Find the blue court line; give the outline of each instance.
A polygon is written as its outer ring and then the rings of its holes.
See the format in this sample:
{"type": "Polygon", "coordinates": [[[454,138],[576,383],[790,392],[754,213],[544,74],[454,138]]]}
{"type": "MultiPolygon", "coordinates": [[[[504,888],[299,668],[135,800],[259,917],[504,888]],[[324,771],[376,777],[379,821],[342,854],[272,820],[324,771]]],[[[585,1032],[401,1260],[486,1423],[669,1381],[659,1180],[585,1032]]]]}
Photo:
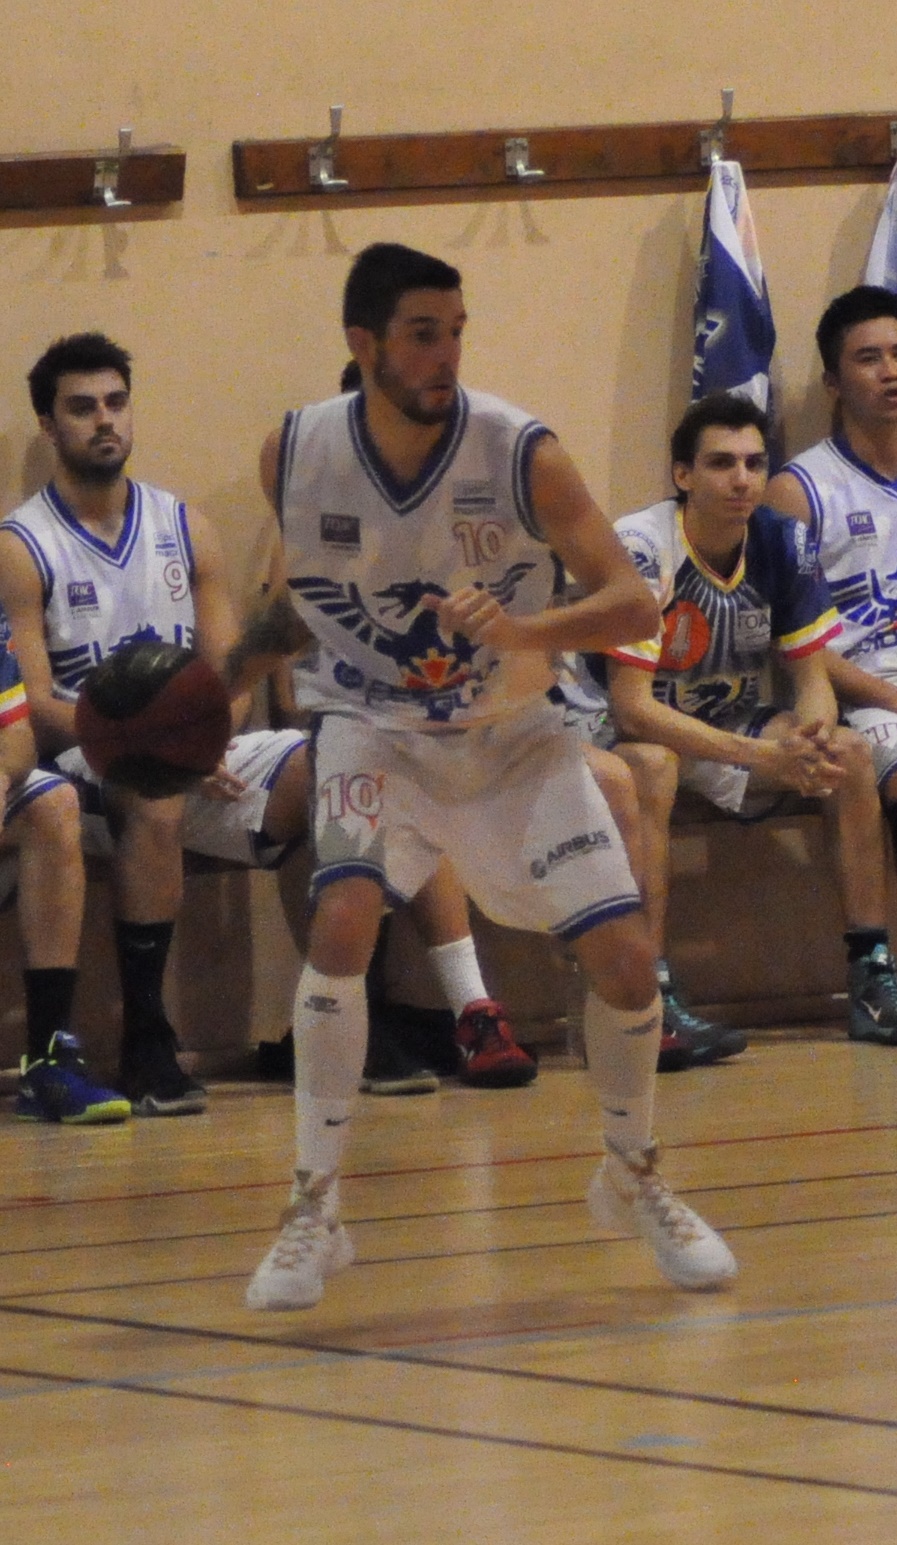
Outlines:
{"type": "Polygon", "coordinates": [[[57,1389],[62,1385],[80,1390],[101,1388],[113,1392],[153,1396],[207,1406],[244,1411],[257,1416],[265,1414],[429,1437],[520,1451],[703,1474],[731,1479],[754,1480],[816,1490],[844,1492],[849,1494],[897,1498],[897,1489],[821,1476],[769,1471],[757,1468],[705,1462],[634,1452],[625,1448],[616,1450],[527,1438],[468,1428],[455,1428],[339,1410],[327,1410],[283,1402],[263,1401],[155,1387],[150,1381],[84,1379],[71,1375],[56,1375],[51,1378],[57,1389]]]}

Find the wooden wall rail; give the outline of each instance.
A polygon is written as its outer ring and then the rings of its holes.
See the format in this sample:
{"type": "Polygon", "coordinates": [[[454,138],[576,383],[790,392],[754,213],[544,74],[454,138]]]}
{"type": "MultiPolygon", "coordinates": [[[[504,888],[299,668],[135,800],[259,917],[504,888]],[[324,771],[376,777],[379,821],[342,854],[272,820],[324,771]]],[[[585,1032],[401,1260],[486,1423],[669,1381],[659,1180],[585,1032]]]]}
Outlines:
{"type": "Polygon", "coordinates": [[[89,151],[11,155],[0,157],[0,209],[59,209],[88,206],[115,208],[120,218],[127,215],[124,205],[164,204],[182,200],[184,191],[186,155],[178,146],[166,145],[134,148],[122,157],[116,149],[89,151]],[[118,169],[112,178],[119,203],[108,205],[97,185],[105,178],[108,184],[113,167],[118,169]]]}
{"type": "MultiPolygon", "coordinates": [[[[707,175],[701,159],[701,134],[714,126],[707,123],[688,122],[577,127],[283,140],[243,140],[233,144],[234,187],[238,199],[312,198],[330,200],[399,192],[415,193],[425,190],[492,190],[516,184],[506,169],[506,140],[516,137],[527,140],[529,167],[545,172],[539,181],[517,183],[527,191],[574,183],[655,179],[665,184],[707,175]],[[332,148],[333,175],[345,185],[328,190],[313,184],[308,162],[323,146],[332,148]]],[[[746,172],[855,172],[859,177],[886,176],[894,158],[895,113],[729,121],[725,127],[725,155],[741,162],[746,172]]]]}

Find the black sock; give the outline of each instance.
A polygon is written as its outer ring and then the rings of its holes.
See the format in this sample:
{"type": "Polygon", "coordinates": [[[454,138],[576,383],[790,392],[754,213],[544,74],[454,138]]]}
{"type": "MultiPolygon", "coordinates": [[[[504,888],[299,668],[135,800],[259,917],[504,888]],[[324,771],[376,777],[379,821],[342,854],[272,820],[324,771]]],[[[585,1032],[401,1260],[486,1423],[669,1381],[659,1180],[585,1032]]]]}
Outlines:
{"type": "Polygon", "coordinates": [[[23,974],[26,1003],[26,1050],[29,1063],[44,1057],[54,1034],[69,1027],[77,973],[76,968],[26,968],[23,974]]]}
{"type": "Polygon", "coordinates": [[[169,1026],[162,1001],[162,983],[175,922],[135,923],[115,920],[115,937],[123,999],[123,1043],[133,1042],[141,1039],[146,1032],[169,1026]]]}
{"type": "Polygon", "coordinates": [[[885,928],[854,928],[846,931],[843,937],[848,950],[848,965],[869,954],[880,944],[887,946],[888,936],[885,928]]]}

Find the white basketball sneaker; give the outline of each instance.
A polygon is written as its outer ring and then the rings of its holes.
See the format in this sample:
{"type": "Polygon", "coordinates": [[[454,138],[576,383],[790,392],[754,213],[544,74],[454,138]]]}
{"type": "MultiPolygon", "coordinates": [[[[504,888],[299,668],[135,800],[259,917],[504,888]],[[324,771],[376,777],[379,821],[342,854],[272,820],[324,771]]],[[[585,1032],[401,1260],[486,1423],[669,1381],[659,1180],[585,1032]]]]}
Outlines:
{"type": "Polygon", "coordinates": [[[349,1266],[354,1259],[354,1250],[349,1235],[338,1219],[336,1208],[336,1188],[330,1176],[304,1189],[294,1187],[294,1199],[283,1215],[280,1234],[256,1270],[247,1288],[246,1303],[252,1309],[285,1310],[313,1307],[323,1297],[325,1278],[349,1266]]]}
{"type": "Polygon", "coordinates": [[[724,1286],[737,1276],[737,1262],[723,1239],[673,1193],[658,1172],[659,1145],[654,1143],[624,1154],[611,1147],[590,1185],[587,1200],[592,1216],[598,1225],[628,1235],[642,1237],[653,1249],[661,1272],[677,1286],[690,1289],[711,1289],[724,1286]]]}

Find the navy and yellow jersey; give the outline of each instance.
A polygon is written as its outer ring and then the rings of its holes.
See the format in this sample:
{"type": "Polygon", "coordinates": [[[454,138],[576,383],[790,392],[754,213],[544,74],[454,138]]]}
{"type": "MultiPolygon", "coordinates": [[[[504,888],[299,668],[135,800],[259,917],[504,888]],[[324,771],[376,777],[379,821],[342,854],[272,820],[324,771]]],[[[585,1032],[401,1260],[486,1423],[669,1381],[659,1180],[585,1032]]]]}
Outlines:
{"type": "Polygon", "coordinates": [[[0,731],[18,720],[27,718],[29,713],[25,692],[17,660],[11,643],[9,626],[5,614],[0,610],[0,731]]]}
{"type": "Polygon", "coordinates": [[[840,623],[819,567],[816,551],[803,526],[762,506],[752,514],[742,554],[732,575],[724,579],[705,563],[686,537],[681,507],[672,498],[615,522],[616,531],[660,604],[663,625],[655,638],[607,651],[621,663],[654,672],[654,697],[678,710],[711,722],[735,708],[750,708],[760,701],[763,674],[773,648],[787,661],[797,660],[826,646],[840,631],[840,623]]]}

